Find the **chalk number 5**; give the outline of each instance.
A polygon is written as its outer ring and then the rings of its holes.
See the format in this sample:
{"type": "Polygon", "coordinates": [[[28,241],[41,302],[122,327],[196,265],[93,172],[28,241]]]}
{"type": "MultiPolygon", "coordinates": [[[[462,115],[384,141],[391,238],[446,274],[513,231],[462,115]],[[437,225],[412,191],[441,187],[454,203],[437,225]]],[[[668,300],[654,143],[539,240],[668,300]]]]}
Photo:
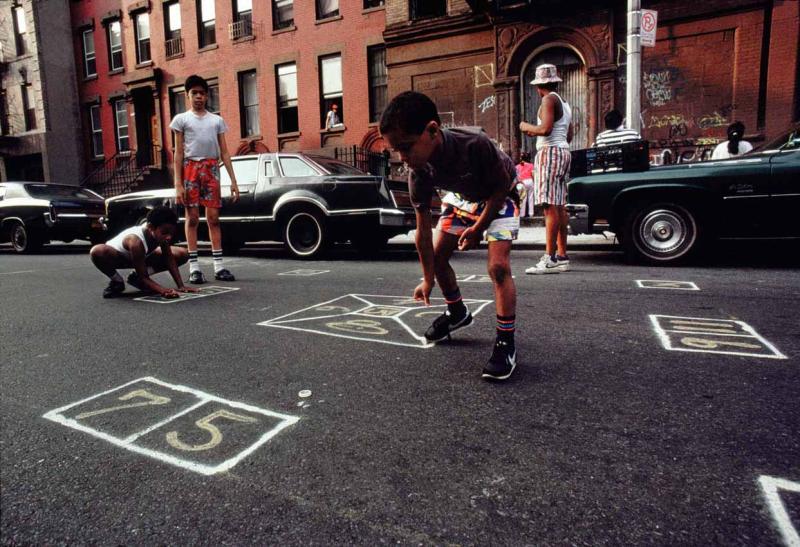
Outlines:
{"type": "Polygon", "coordinates": [[[236,414],[227,410],[219,410],[194,422],[199,428],[208,432],[211,437],[208,442],[201,444],[193,445],[185,443],[179,439],[179,433],[176,431],[172,431],[166,434],[166,439],[169,444],[175,448],[181,450],[194,452],[208,450],[217,446],[222,440],[223,436],[219,429],[211,422],[217,419],[226,419],[239,422],[248,423],[259,421],[253,417],[236,414]]]}

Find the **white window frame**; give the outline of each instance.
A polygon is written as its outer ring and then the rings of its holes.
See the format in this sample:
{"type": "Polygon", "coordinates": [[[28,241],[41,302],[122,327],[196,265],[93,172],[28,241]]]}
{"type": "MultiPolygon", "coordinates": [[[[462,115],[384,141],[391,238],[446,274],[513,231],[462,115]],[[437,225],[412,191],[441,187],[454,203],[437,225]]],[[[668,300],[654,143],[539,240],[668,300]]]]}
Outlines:
{"type": "Polygon", "coordinates": [[[145,12],[140,12],[135,15],[134,21],[136,44],[136,52],[137,64],[147,63],[152,61],[152,54],[150,48],[151,37],[150,26],[149,13],[145,12]],[[144,42],[147,42],[147,59],[144,58],[144,42]]]}
{"type": "Polygon", "coordinates": [[[260,134],[260,115],[259,108],[260,104],[258,90],[258,75],[256,70],[251,70],[238,73],[239,93],[240,102],[241,132],[242,138],[260,134]],[[252,96],[255,97],[256,102],[248,104],[246,101],[245,82],[251,80],[254,87],[252,96]],[[248,109],[252,109],[255,106],[255,115],[253,131],[248,133],[248,109]]]}
{"type": "Polygon", "coordinates": [[[124,67],[124,59],[122,51],[122,35],[121,22],[118,18],[113,20],[108,23],[107,31],[109,48],[109,67],[111,72],[125,68],[124,67]],[[119,37],[118,43],[115,44],[113,39],[114,35],[113,29],[115,25],[118,27],[118,32],[117,36],[119,37]],[[120,65],[115,67],[114,60],[114,53],[120,53],[120,65]]]}
{"type": "Polygon", "coordinates": [[[120,153],[129,152],[130,150],[130,141],[129,126],[128,113],[125,99],[118,99],[114,101],[115,130],[116,134],[117,151],[120,153]],[[122,141],[123,137],[127,142],[127,149],[122,149],[122,141]],[[120,114],[124,112],[124,126],[120,122],[120,114]],[[125,128],[125,133],[123,136],[121,130],[125,128]]]}
{"type": "Polygon", "coordinates": [[[82,38],[84,57],[84,71],[85,77],[89,78],[97,75],[97,71],[96,52],[94,38],[94,29],[88,29],[83,31],[82,38]],[[94,61],[94,71],[90,72],[89,65],[89,61],[94,61]],[[91,50],[90,52],[88,45],[91,44],[91,50]]]}
{"type": "Polygon", "coordinates": [[[89,106],[89,112],[91,136],[91,140],[93,156],[95,158],[100,158],[104,157],[104,153],[102,135],[101,108],[99,104],[94,104],[89,106]],[[98,152],[96,138],[99,134],[99,142],[100,148],[98,152]]]}

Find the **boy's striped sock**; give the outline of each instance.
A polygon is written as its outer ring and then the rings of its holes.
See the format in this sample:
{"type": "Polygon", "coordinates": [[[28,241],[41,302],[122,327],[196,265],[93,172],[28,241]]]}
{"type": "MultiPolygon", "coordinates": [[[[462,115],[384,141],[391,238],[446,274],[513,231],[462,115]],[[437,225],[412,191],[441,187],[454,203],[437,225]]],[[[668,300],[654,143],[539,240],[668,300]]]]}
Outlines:
{"type": "Polygon", "coordinates": [[[505,316],[497,315],[497,340],[506,342],[510,345],[514,346],[515,320],[515,315],[505,316]]]}
{"type": "Polygon", "coordinates": [[[221,249],[217,250],[212,250],[212,254],[214,269],[215,274],[224,268],[223,263],[223,252],[221,249]]]}
{"type": "Polygon", "coordinates": [[[453,292],[448,293],[444,293],[445,301],[451,318],[458,319],[462,318],[467,313],[467,309],[463,302],[462,295],[461,297],[460,289],[456,288],[453,292]]]}
{"type": "Polygon", "coordinates": [[[196,271],[200,271],[200,268],[198,260],[198,251],[197,250],[188,252],[189,260],[189,265],[190,273],[196,271]]]}

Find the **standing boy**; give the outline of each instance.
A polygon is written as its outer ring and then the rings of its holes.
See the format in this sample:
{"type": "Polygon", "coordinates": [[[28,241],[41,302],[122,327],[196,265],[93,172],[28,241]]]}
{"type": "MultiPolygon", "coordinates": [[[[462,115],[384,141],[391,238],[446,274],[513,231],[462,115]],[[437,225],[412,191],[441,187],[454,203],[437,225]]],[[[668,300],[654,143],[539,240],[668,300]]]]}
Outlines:
{"type": "Polygon", "coordinates": [[[177,203],[184,205],[186,218],[185,231],[189,256],[190,273],[189,282],[193,284],[203,284],[207,281],[199,267],[197,245],[197,230],[199,223],[199,206],[204,206],[209,235],[211,240],[215,279],[223,281],[234,281],[235,277],[223,265],[222,242],[219,214],[221,203],[221,192],[219,178],[219,158],[223,162],[231,180],[231,195],[234,202],[239,199],[239,190],[224,137],[227,127],[221,117],[206,110],[208,95],[208,84],[201,76],[193,75],[188,77],[185,83],[186,94],[191,106],[190,110],[175,116],[170,125],[175,134],[174,177],[177,203]]]}
{"type": "Polygon", "coordinates": [[[520,123],[520,130],[528,136],[537,136],[537,153],[534,163],[534,191],[536,203],[544,207],[546,238],[546,253],[535,266],[526,269],[526,273],[533,274],[558,273],[569,270],[569,259],[567,253],[567,236],[569,216],[566,210],[567,198],[567,190],[571,161],[569,146],[573,136],[573,128],[571,122],[572,113],[570,105],[556,93],[558,82],[563,81],[558,76],[556,67],[551,64],[542,64],[536,68],[535,77],[530,83],[536,86],[541,102],[537,117],[537,126],[524,121],[520,123]]]}
{"type": "Polygon", "coordinates": [[[127,283],[141,290],[156,293],[166,298],[177,298],[180,292],[194,292],[198,290],[185,287],[178,268],[188,260],[186,249],[170,245],[175,232],[178,221],[177,215],[172,209],[161,206],[150,211],[145,226],[135,226],[124,230],[106,243],[93,246],[90,251],[91,260],[98,269],[110,278],[109,284],[103,292],[103,298],[111,298],[122,294],[125,289],[125,283],[116,269],[121,268],[131,268],[135,270],[128,275],[127,283]],[[165,270],[169,271],[177,287],[177,291],[163,287],[152,279],[151,275],[165,270]]]}
{"type": "Polygon", "coordinates": [[[451,333],[472,323],[472,316],[463,302],[454,272],[449,261],[456,248],[464,250],[478,246],[486,230],[488,243],[488,272],[494,284],[497,319],[496,339],[493,352],[483,370],[483,378],[501,380],[510,377],[516,365],[516,354],[514,341],[516,294],[510,266],[510,248],[519,231],[519,207],[513,193],[515,186],[515,167],[513,161],[496,147],[484,132],[477,128],[442,128],[436,105],[427,96],[416,92],[404,92],[393,99],[385,109],[380,122],[381,135],[409,166],[409,189],[417,220],[416,243],[424,278],[414,291],[414,298],[430,305],[430,293],[438,281],[447,305],[447,311],[435,320],[425,334],[427,341],[440,341],[451,333]],[[449,191],[443,199],[443,210],[438,225],[434,242],[430,209],[432,197],[437,188],[449,191]]]}

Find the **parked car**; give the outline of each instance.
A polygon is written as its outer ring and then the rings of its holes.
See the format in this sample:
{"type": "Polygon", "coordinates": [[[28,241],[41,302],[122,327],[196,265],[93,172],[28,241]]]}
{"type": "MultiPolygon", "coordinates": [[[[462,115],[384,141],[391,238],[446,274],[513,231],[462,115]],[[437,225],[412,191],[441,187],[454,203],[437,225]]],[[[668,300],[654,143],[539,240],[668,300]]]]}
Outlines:
{"type": "Polygon", "coordinates": [[[88,240],[94,243],[105,241],[106,227],[104,221],[104,200],[101,196],[87,189],[76,186],[38,182],[1,182],[0,187],[0,241],[6,242],[10,241],[15,251],[23,253],[36,251],[52,240],[70,242],[76,239],[88,240]]]}
{"type": "Polygon", "coordinates": [[[594,174],[575,178],[568,184],[571,233],[591,233],[614,232],[630,257],[650,264],[670,264],[688,257],[704,243],[719,238],[800,238],[800,222],[796,219],[800,207],[800,127],[795,127],[793,131],[757,152],[730,159],[654,167],[642,172],[594,174]]]}
{"type": "MultiPolygon", "coordinates": [[[[343,162],[327,157],[294,153],[270,153],[257,155],[233,157],[232,162],[240,192],[240,199],[234,204],[230,199],[230,178],[224,167],[220,169],[223,203],[220,213],[224,250],[229,253],[236,251],[249,241],[282,241],[289,252],[296,258],[307,259],[318,257],[331,243],[349,241],[364,251],[375,251],[385,245],[390,238],[415,228],[415,220],[406,182],[387,181],[384,177],[369,175],[343,162]]],[[[110,233],[114,234],[129,226],[143,222],[149,210],[158,205],[177,207],[182,227],[184,220],[183,207],[176,205],[174,187],[119,195],[105,200],[110,233]]]]}

